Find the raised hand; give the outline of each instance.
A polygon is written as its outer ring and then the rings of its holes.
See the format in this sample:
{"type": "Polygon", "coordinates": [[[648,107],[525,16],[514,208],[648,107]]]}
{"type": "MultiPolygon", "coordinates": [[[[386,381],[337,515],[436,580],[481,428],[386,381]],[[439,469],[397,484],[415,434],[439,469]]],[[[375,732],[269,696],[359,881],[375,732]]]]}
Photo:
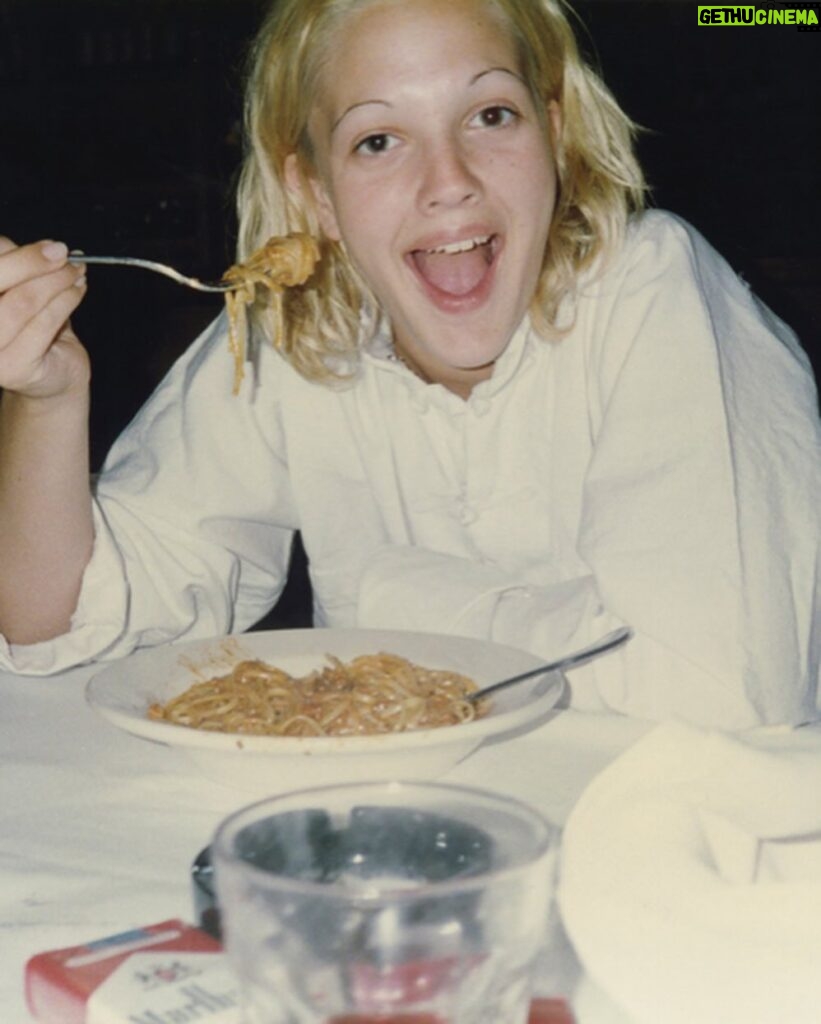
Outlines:
{"type": "Polygon", "coordinates": [[[84,268],[67,264],[67,247],[62,242],[44,241],[22,246],[15,245],[10,239],[0,236],[0,389],[32,398],[51,398],[87,390],[90,373],[88,356],[70,326],[69,318],[82,300],[86,291],[84,268]]]}

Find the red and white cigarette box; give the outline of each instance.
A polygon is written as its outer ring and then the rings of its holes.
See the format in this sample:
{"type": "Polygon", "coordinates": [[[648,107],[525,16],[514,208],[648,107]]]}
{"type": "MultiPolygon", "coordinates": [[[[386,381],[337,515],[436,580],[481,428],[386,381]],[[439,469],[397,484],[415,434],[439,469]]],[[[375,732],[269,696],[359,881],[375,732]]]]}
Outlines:
{"type": "Polygon", "coordinates": [[[34,1018],[42,1024],[165,1024],[169,1021],[192,1020],[206,1024],[239,1024],[239,999],[236,978],[225,963],[219,943],[208,934],[181,921],[172,919],[70,948],[43,952],[31,958],[25,968],[26,1001],[34,1018]]]}
{"type": "MultiPolygon", "coordinates": [[[[205,932],[173,919],[77,946],[38,954],[30,959],[25,971],[26,995],[30,1011],[40,1024],[175,1024],[181,1020],[206,1024],[240,1024],[239,996],[236,979],[222,956],[220,944],[205,932]]],[[[573,1024],[573,1015],[566,1003],[558,999],[534,999],[528,1024],[573,1024]]],[[[328,1024],[384,1024],[390,1017],[356,1014],[336,1019],[328,1024]]],[[[438,1019],[430,1014],[406,1015],[395,1018],[409,1024],[438,1024],[438,1019]]]]}

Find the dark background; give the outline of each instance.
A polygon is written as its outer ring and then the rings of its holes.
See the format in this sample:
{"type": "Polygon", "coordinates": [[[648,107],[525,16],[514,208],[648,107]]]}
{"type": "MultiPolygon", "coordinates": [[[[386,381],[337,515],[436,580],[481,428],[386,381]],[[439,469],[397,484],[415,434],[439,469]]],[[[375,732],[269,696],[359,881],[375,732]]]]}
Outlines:
{"type": "MultiPolygon", "coordinates": [[[[269,0],[0,0],[0,232],[20,242],[51,236],[89,253],[128,254],[164,260],[202,278],[217,277],[232,260],[235,227],[232,190],[240,158],[241,70],[245,49],[269,0]]],[[[631,117],[645,128],[638,145],[655,203],[685,216],[721,251],[769,305],[797,330],[818,371],[821,354],[821,274],[818,140],[821,33],[799,32],[795,27],[713,28],[697,26],[696,3],[658,0],[580,0],[574,5],[582,20],[581,43],[631,117]]],[[[73,320],[93,359],[92,459],[96,468],[114,437],[137,410],[173,359],[220,308],[221,299],[199,295],[140,270],[91,268],[89,295],[73,320]]],[[[300,624],[306,613],[304,581],[290,586],[274,624],[300,624]]]]}

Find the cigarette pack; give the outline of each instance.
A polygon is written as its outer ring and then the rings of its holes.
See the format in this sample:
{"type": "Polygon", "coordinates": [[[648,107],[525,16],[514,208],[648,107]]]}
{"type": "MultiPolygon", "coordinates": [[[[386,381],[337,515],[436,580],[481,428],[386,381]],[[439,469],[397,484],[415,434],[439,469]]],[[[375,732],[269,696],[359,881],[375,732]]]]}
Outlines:
{"type": "MultiPolygon", "coordinates": [[[[174,1024],[181,1021],[196,1021],[205,1024],[240,1024],[239,995],[235,978],[223,958],[220,943],[202,930],[172,919],[73,947],[39,953],[28,961],[25,974],[26,996],[31,1013],[40,1024],[174,1024]]],[[[561,999],[534,999],[528,1024],[573,1024],[572,1010],[561,999]]],[[[336,1024],[383,1024],[390,1017],[355,1015],[337,1019],[336,1024]]],[[[438,1019],[425,1014],[399,1016],[396,1020],[432,1024],[438,1019]]]]}
{"type": "Polygon", "coordinates": [[[34,1018],[42,1024],[167,1024],[172,1021],[193,1020],[207,1024],[239,1024],[239,999],[236,980],[223,959],[220,943],[201,930],[172,919],[70,948],[48,951],[33,956],[26,965],[25,978],[27,1004],[34,1018]]]}
{"type": "Polygon", "coordinates": [[[535,998],[531,1004],[529,1024],[575,1024],[575,1018],[567,1002],[561,998],[535,998]]]}

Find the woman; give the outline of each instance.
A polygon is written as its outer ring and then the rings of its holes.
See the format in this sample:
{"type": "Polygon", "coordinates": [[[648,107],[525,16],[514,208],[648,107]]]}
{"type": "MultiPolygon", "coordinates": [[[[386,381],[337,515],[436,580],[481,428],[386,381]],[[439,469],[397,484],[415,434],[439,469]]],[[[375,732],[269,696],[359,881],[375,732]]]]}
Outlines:
{"type": "Polygon", "coordinates": [[[596,76],[580,60],[566,18],[551,0],[362,1],[297,0],[277,4],[260,32],[248,92],[249,153],[240,189],[241,258],[273,234],[305,229],[317,238],[323,255],[313,277],[285,295],[285,333],[274,338],[267,309],[255,313],[256,332],[279,346],[258,345],[256,372],[231,399],[225,322],[219,320],[186,354],[112,451],[92,498],[85,483],[87,364],[76,338],[60,326],[85,292],[61,248],[6,245],[0,261],[0,380],[3,384],[0,502],[5,522],[0,624],[10,642],[5,658],[20,671],[55,671],[77,660],[124,655],[137,646],[245,628],[272,606],[282,586],[292,532],[300,528],[310,563],[317,625],[407,627],[490,637],[552,657],[627,622],[636,634],[626,649],[572,673],[573,702],[653,718],[673,715],[730,729],[815,717],[818,679],[818,419],[812,375],[795,339],[692,228],[667,213],[639,213],[643,182],[630,147],[630,123],[596,76]]]}

